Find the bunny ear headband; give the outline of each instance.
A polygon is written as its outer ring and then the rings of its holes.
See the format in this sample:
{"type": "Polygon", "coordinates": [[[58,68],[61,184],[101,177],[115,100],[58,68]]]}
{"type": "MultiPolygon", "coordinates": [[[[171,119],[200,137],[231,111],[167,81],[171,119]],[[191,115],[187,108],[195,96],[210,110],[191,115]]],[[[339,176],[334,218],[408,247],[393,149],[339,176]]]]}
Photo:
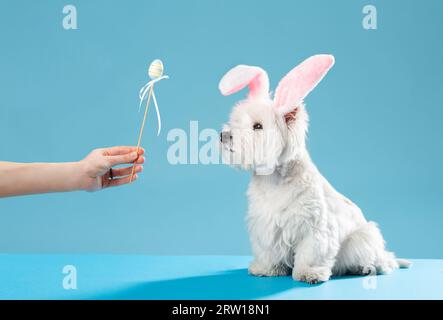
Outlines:
{"type": "MultiPolygon", "coordinates": [[[[295,106],[299,105],[308,94],[313,90],[326,74],[333,65],[335,61],[333,55],[314,55],[304,61],[289,72],[279,83],[274,96],[274,106],[283,114],[287,113],[293,110],[295,106]]],[[[222,94],[226,96],[234,93],[242,89],[247,86],[249,87],[249,98],[269,97],[269,79],[267,73],[259,67],[243,65],[238,65],[225,74],[219,84],[219,88],[222,94]]]]}

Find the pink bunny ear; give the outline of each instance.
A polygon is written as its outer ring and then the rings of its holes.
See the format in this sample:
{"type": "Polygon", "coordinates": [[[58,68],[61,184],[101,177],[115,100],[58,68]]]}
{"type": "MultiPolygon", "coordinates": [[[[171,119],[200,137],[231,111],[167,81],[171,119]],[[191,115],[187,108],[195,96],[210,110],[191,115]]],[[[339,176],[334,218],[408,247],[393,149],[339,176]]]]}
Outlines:
{"type": "Polygon", "coordinates": [[[267,74],[261,67],[242,65],[238,65],[226,73],[221,80],[219,84],[219,89],[223,95],[230,95],[237,92],[242,89],[248,85],[249,87],[249,97],[267,96],[269,92],[269,79],[267,74]]]}
{"type": "Polygon", "coordinates": [[[296,106],[300,104],[305,97],[311,92],[322,79],[333,65],[335,61],[333,55],[314,55],[304,61],[289,72],[280,82],[276,90],[274,100],[276,107],[280,109],[282,113],[286,113],[292,111],[296,106]]]}

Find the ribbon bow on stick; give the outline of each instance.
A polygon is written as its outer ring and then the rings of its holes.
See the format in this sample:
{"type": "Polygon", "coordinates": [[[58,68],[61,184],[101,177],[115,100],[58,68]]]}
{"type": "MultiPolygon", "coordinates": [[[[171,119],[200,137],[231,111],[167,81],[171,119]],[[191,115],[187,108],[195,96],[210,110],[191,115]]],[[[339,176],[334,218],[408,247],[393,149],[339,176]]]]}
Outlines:
{"type": "MultiPolygon", "coordinates": [[[[164,68],[161,60],[157,59],[150,64],[148,71],[148,75],[152,79],[142,87],[139,93],[139,97],[140,101],[139,106],[139,112],[143,102],[147,99],[143,120],[142,125],[139,134],[137,146],[137,153],[138,153],[140,146],[143,132],[145,124],[151,96],[156,110],[158,126],[157,137],[160,133],[161,129],[161,118],[159,109],[156,97],[154,91],[154,84],[162,80],[170,78],[166,75],[163,75],[164,68]]],[[[130,181],[132,181],[135,169],[135,162],[132,168],[132,170],[130,181]]]]}

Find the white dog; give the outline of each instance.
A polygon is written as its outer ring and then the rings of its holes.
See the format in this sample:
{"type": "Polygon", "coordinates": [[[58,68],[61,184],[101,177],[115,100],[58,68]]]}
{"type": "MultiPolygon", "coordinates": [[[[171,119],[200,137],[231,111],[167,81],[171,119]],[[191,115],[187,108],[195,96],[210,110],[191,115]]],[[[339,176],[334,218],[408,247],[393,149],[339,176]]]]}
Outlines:
{"type": "Polygon", "coordinates": [[[318,170],[311,160],[305,144],[308,122],[308,117],[303,100],[325,75],[335,62],[332,55],[316,55],[306,60],[287,74],[280,82],[272,100],[269,91],[269,80],[266,72],[259,67],[240,65],[230,70],[220,81],[219,89],[223,95],[229,95],[249,86],[249,96],[235,106],[231,114],[229,123],[225,125],[220,135],[223,159],[229,164],[254,172],[248,191],[249,209],[247,218],[254,257],[248,271],[255,276],[279,276],[292,274],[294,279],[311,283],[327,281],[331,275],[388,273],[399,267],[409,267],[410,261],[395,258],[392,252],[386,251],[384,240],[376,224],[365,219],[360,209],[352,202],[334,189],[318,170]]]}

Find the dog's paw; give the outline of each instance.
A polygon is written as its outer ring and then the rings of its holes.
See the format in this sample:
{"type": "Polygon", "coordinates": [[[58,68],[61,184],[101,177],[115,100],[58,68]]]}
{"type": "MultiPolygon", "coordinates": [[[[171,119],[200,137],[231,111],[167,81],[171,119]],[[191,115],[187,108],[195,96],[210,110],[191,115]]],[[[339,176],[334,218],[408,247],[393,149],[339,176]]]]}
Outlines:
{"type": "Polygon", "coordinates": [[[369,264],[370,265],[362,266],[358,266],[350,267],[347,272],[347,274],[352,275],[362,276],[375,275],[377,274],[377,270],[375,265],[369,264]]]}
{"type": "Polygon", "coordinates": [[[261,266],[260,264],[254,261],[249,265],[248,269],[248,273],[251,275],[258,276],[269,276],[270,274],[270,270],[261,266]]]}
{"type": "Polygon", "coordinates": [[[249,266],[248,270],[249,274],[256,276],[262,277],[263,276],[285,276],[290,275],[290,269],[284,265],[276,266],[270,268],[268,267],[264,267],[258,263],[254,261],[249,265],[249,266]]]}
{"type": "Polygon", "coordinates": [[[312,267],[308,268],[305,268],[297,270],[294,270],[294,271],[292,275],[294,280],[305,282],[311,284],[315,284],[323,282],[328,281],[331,275],[331,271],[330,268],[326,267],[312,267]]]}
{"type": "Polygon", "coordinates": [[[397,262],[393,259],[388,259],[377,263],[376,267],[378,275],[379,274],[388,274],[399,268],[399,266],[397,262]]]}

